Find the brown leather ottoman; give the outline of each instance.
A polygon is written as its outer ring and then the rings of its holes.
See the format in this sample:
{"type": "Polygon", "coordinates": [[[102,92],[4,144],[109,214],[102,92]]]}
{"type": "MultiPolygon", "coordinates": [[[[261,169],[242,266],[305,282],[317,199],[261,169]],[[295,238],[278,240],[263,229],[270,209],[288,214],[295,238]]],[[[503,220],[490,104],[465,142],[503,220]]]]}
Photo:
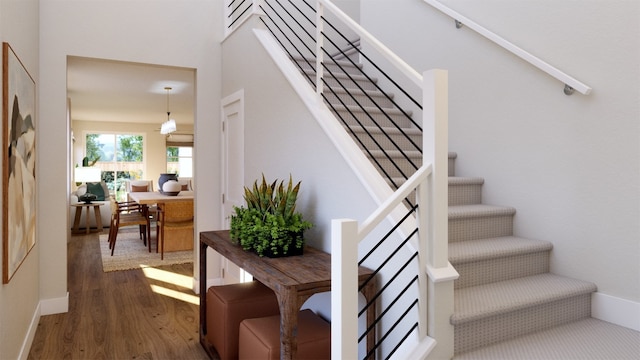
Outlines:
{"type": "MultiPolygon", "coordinates": [[[[239,359],[243,360],[280,360],[280,315],[266,317],[247,319],[241,322],[239,332],[239,359]]],[[[298,318],[297,352],[296,358],[305,360],[326,359],[331,359],[331,325],[312,311],[307,309],[300,312],[298,318]]]]}
{"type": "Polygon", "coordinates": [[[215,348],[222,360],[238,359],[239,324],[245,319],[275,315],[278,316],[279,312],[278,302],[275,293],[257,280],[252,282],[217,286],[213,286],[208,289],[206,296],[206,315],[207,339],[215,348]]]}

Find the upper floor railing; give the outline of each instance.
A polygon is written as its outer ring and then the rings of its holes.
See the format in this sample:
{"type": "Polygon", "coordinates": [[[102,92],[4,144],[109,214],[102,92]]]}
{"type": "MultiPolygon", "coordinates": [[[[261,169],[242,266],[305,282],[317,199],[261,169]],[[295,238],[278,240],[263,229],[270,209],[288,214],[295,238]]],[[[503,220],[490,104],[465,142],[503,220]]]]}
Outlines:
{"type": "Polygon", "coordinates": [[[464,26],[473,30],[527,62],[560,81],[565,85],[564,92],[567,95],[571,95],[575,89],[582,94],[587,95],[591,92],[592,88],[528,52],[487,29],[468,18],[455,11],[436,0],[423,0],[423,1],[454,19],[457,28],[464,26]]]}

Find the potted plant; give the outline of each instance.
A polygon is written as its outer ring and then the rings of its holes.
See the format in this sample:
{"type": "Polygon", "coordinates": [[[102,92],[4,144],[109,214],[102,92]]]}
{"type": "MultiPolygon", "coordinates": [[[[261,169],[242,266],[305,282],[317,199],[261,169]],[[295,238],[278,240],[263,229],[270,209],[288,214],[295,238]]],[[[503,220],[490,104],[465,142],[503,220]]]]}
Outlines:
{"type": "Polygon", "coordinates": [[[302,214],[295,211],[297,196],[301,184],[299,181],[294,187],[291,174],[286,188],[283,180],[278,184],[277,178],[273,183],[268,184],[263,173],[261,185],[256,179],[252,188],[244,187],[245,193],[246,208],[234,206],[234,213],[231,217],[230,236],[235,243],[239,243],[244,250],[256,252],[260,256],[276,257],[296,255],[302,254],[304,242],[303,231],[312,227],[310,222],[303,220],[302,214]]]}

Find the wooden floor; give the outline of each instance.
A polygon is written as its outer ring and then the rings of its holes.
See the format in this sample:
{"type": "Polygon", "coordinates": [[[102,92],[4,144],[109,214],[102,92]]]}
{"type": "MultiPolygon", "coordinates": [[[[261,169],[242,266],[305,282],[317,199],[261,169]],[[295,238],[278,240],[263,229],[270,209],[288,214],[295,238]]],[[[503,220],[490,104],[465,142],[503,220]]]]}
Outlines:
{"type": "MultiPolygon", "coordinates": [[[[97,234],[72,236],[68,246],[69,313],[41,316],[28,359],[209,359],[199,342],[199,305],[154,292],[151,286],[171,290],[194,297],[194,293],[189,289],[174,285],[169,282],[146,277],[141,269],[103,273],[97,234]]],[[[192,277],[193,273],[192,264],[165,266],[160,269],[192,277]]]]}

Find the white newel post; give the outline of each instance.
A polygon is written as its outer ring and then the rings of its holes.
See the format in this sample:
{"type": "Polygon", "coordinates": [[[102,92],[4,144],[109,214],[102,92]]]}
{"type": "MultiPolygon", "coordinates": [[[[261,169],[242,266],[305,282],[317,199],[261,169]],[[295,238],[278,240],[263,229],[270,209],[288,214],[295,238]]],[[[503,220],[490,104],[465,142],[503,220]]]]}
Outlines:
{"type": "Polygon", "coordinates": [[[358,354],[358,264],[357,253],[358,241],[357,237],[358,231],[357,221],[345,219],[333,219],[332,224],[332,239],[331,272],[332,276],[331,285],[331,359],[356,359],[358,354]]]}
{"type": "Polygon", "coordinates": [[[427,262],[428,285],[427,304],[428,319],[427,332],[429,336],[435,339],[437,343],[436,347],[429,357],[436,359],[453,357],[453,328],[448,320],[453,313],[453,282],[459,276],[448,260],[448,73],[444,70],[430,70],[423,73],[423,151],[424,161],[433,163],[433,172],[427,183],[429,195],[427,249],[428,253],[427,262]]]}
{"type": "Polygon", "coordinates": [[[435,268],[440,268],[448,266],[448,95],[448,71],[435,69],[424,72],[423,81],[423,160],[426,164],[431,163],[433,167],[431,188],[429,196],[431,200],[429,212],[429,235],[428,239],[429,265],[435,268]]]}

